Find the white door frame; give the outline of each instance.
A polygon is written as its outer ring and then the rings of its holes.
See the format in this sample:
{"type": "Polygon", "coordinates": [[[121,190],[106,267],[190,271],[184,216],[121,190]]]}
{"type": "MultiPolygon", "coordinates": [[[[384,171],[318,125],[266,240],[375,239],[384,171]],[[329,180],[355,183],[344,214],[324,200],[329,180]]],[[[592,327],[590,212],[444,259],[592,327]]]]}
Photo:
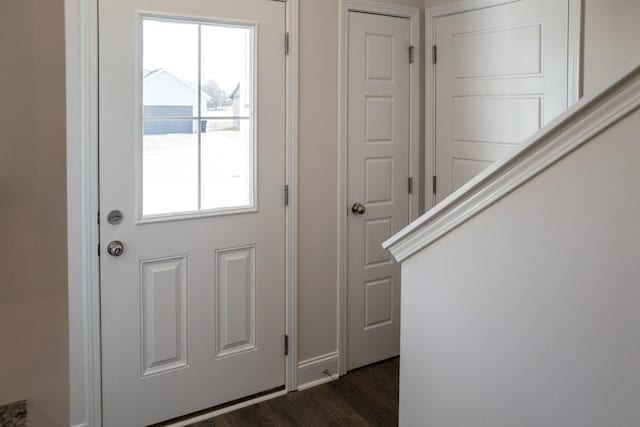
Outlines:
{"type": "MultiPolygon", "coordinates": [[[[424,190],[425,210],[428,210],[436,205],[435,195],[433,191],[433,177],[436,171],[435,146],[435,97],[431,96],[435,91],[435,66],[432,61],[432,53],[425,54],[424,65],[426,71],[425,90],[425,175],[424,190]]],[[[582,95],[582,18],[583,0],[569,0],[568,68],[568,107],[577,102],[582,95]]],[[[461,0],[452,3],[426,9],[425,49],[430,48],[435,44],[435,19],[442,17],[521,1],[523,0],[461,0]]]]}
{"type": "MultiPolygon", "coordinates": [[[[72,425],[97,427],[101,425],[101,360],[98,238],[100,229],[97,220],[99,206],[98,145],[98,0],[65,0],[67,127],[67,214],[69,315],[70,413],[72,425]]],[[[289,34],[289,53],[286,58],[286,183],[289,189],[289,205],[286,211],[286,332],[289,337],[289,354],[286,358],[285,379],[285,392],[297,389],[297,284],[298,156],[299,0],[286,0],[286,30],[289,34]]],[[[249,401],[244,406],[255,402],[249,401]]]]}
{"type": "Polygon", "coordinates": [[[411,7],[366,0],[341,0],[339,16],[339,65],[338,170],[338,201],[337,205],[338,227],[337,268],[338,315],[337,324],[337,341],[339,374],[344,375],[347,370],[347,310],[347,275],[348,271],[347,254],[348,249],[347,242],[348,176],[348,73],[349,12],[354,11],[405,18],[409,18],[410,32],[410,43],[414,48],[414,60],[410,68],[410,145],[409,149],[410,157],[409,175],[413,178],[414,187],[409,199],[410,220],[417,218],[419,213],[420,186],[419,171],[420,161],[419,157],[420,151],[420,51],[420,9],[411,7]]]}

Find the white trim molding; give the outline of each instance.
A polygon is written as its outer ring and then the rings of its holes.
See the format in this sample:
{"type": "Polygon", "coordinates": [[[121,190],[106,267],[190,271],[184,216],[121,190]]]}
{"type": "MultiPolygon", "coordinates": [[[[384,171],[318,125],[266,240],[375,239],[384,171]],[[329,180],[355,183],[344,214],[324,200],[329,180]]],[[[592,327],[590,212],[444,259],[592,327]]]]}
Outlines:
{"type": "MultiPolygon", "coordinates": [[[[66,67],[67,121],[67,214],[69,314],[70,414],[72,425],[98,427],[102,424],[99,274],[99,260],[97,252],[99,237],[97,218],[99,208],[98,175],[98,0],[65,0],[66,67]]],[[[272,398],[297,388],[297,312],[298,142],[299,7],[299,0],[286,0],[286,31],[289,35],[289,53],[286,60],[286,182],[289,187],[289,206],[286,213],[286,332],[289,336],[289,354],[286,359],[286,391],[267,396],[272,398]]]]}
{"type": "Polygon", "coordinates": [[[338,316],[337,325],[339,372],[342,376],[347,370],[347,236],[347,219],[346,214],[348,202],[348,175],[347,171],[348,163],[347,147],[348,137],[348,56],[349,12],[354,11],[405,18],[409,18],[410,32],[410,44],[414,46],[415,58],[410,68],[410,164],[409,176],[413,177],[414,189],[410,197],[409,213],[411,221],[419,215],[420,195],[422,191],[420,184],[420,94],[421,61],[420,9],[418,8],[365,0],[341,0],[339,15],[339,80],[338,133],[338,200],[337,207],[338,229],[337,268],[338,316]]]}
{"type": "Polygon", "coordinates": [[[600,133],[640,107],[640,57],[636,57],[632,65],[619,72],[609,84],[588,98],[584,98],[526,141],[508,158],[493,165],[467,183],[413,223],[384,243],[384,247],[390,250],[398,262],[402,262],[419,251],[427,247],[515,190],[572,152],[588,142],[600,133]]]}
{"type": "Polygon", "coordinates": [[[338,367],[338,352],[333,352],[302,361],[298,364],[298,377],[299,379],[298,390],[301,391],[323,384],[333,381],[339,378],[338,367]]]}
{"type": "Polygon", "coordinates": [[[65,0],[66,85],[67,99],[67,213],[69,321],[70,393],[70,420],[73,425],[101,426],[101,386],[99,264],[98,252],[99,230],[97,222],[98,208],[98,112],[97,1],[65,0]]]}
{"type": "MultiPolygon", "coordinates": [[[[430,54],[424,57],[425,75],[425,168],[424,195],[425,211],[436,205],[435,195],[433,191],[433,176],[435,176],[435,123],[436,98],[431,95],[435,93],[435,68],[430,54]]],[[[582,66],[582,4],[584,0],[567,0],[569,9],[568,36],[568,92],[568,106],[572,105],[579,100],[582,94],[581,86],[582,66]]],[[[435,43],[435,22],[437,18],[518,2],[524,0],[462,0],[430,8],[425,10],[425,49],[430,49],[435,43]]]]}
{"type": "Polygon", "coordinates": [[[288,354],[286,362],[286,391],[293,391],[297,389],[298,332],[297,324],[298,302],[298,234],[299,186],[298,182],[299,120],[299,0],[287,0],[286,5],[286,30],[289,40],[289,50],[286,60],[286,179],[289,193],[289,205],[286,211],[286,257],[287,261],[286,276],[286,332],[288,336],[288,354]]]}
{"type": "Polygon", "coordinates": [[[583,54],[582,49],[583,27],[583,0],[569,0],[568,51],[568,90],[567,94],[568,98],[568,107],[574,104],[583,96],[582,80],[583,82],[583,54]]]}

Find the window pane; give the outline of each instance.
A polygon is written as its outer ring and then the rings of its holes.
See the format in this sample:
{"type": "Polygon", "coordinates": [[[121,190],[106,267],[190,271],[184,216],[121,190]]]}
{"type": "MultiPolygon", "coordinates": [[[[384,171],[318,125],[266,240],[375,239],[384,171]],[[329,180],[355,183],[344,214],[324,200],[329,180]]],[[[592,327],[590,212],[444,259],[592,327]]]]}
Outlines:
{"type": "Polygon", "coordinates": [[[143,215],[150,215],[185,212],[198,210],[198,144],[197,121],[173,120],[145,120],[144,125],[143,150],[143,215]]]}
{"type": "Polygon", "coordinates": [[[254,148],[253,123],[254,29],[243,25],[215,24],[165,20],[156,18],[144,18],[143,23],[143,120],[143,216],[176,214],[218,209],[249,208],[254,206],[254,148]]]}
{"type": "Polygon", "coordinates": [[[202,209],[214,209],[253,206],[253,139],[250,120],[207,120],[206,125],[206,133],[202,133],[202,209]]]}
{"type": "Polygon", "coordinates": [[[252,60],[253,28],[223,25],[202,25],[202,58],[202,90],[206,98],[206,109],[201,113],[205,116],[247,116],[251,115],[253,87],[253,69],[252,60]]]}
{"type": "Polygon", "coordinates": [[[143,24],[143,100],[145,117],[194,117],[198,116],[198,24],[149,19],[144,19],[143,24]]]}

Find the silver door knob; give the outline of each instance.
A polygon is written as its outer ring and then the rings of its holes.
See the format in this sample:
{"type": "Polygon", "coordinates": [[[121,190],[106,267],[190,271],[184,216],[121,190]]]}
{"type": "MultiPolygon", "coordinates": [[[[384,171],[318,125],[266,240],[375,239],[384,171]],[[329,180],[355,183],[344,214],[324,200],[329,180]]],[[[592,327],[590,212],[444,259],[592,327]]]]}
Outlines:
{"type": "Polygon", "coordinates": [[[111,256],[118,257],[122,255],[124,251],[124,246],[122,242],[117,240],[114,240],[109,243],[107,247],[107,251],[111,256]]]}
{"type": "Polygon", "coordinates": [[[366,211],[366,207],[360,203],[356,202],[352,207],[351,209],[354,215],[361,215],[365,213],[366,211]]]}

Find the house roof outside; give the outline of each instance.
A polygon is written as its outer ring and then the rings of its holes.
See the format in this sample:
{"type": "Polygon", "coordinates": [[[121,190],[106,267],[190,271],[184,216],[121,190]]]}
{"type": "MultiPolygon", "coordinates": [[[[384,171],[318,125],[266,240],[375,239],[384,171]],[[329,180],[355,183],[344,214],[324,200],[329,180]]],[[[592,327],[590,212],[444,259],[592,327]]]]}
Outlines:
{"type": "MultiPolygon", "coordinates": [[[[170,77],[179,83],[187,87],[195,92],[198,90],[194,85],[181,79],[164,69],[165,68],[153,69],[155,70],[143,69],[143,80],[146,81],[164,74],[170,77]]],[[[204,102],[208,102],[212,97],[205,92],[201,90],[201,97],[204,102]]]]}

